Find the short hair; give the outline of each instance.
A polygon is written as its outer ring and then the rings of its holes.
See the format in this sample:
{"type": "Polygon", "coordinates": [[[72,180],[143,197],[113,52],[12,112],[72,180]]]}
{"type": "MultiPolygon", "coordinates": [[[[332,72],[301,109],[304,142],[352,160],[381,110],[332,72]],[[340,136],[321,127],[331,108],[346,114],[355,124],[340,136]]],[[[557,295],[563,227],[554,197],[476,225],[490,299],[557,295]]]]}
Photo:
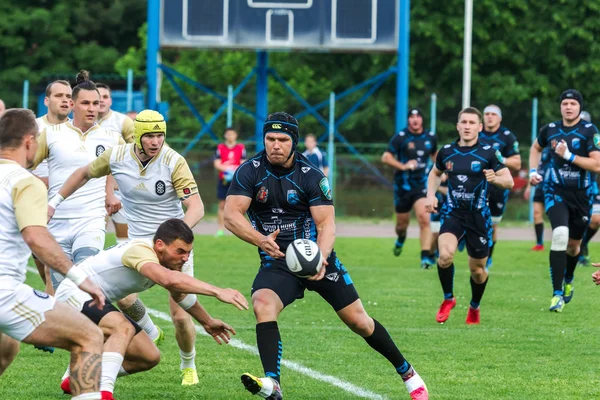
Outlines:
{"type": "Polygon", "coordinates": [[[229,131],[232,131],[236,133],[237,134],[238,134],[237,130],[233,127],[229,126],[225,128],[223,132],[223,136],[224,135],[229,131]]]}
{"type": "Polygon", "coordinates": [[[95,83],[97,89],[103,88],[104,89],[108,90],[109,93],[112,97],[112,92],[110,88],[107,84],[101,83],[95,83]]]}
{"type": "Polygon", "coordinates": [[[56,80],[51,82],[46,86],[45,95],[46,97],[50,97],[52,93],[52,86],[55,84],[61,84],[70,88],[71,88],[71,86],[69,82],[65,80],[56,80]]]}
{"type": "Polygon", "coordinates": [[[16,108],[8,109],[0,118],[0,148],[10,148],[14,149],[19,147],[22,143],[25,136],[30,135],[36,135],[39,130],[36,120],[35,114],[30,109],[16,108]]]}
{"type": "Polygon", "coordinates": [[[159,226],[153,239],[155,243],[158,239],[168,245],[179,239],[183,241],[187,244],[193,243],[194,237],[192,230],[183,220],[173,218],[164,222],[159,226]]]}
{"type": "Polygon", "coordinates": [[[309,133],[305,135],[305,140],[309,138],[313,138],[316,142],[317,140],[317,139],[316,135],[312,133],[309,133]]]}
{"type": "Polygon", "coordinates": [[[80,91],[83,90],[91,91],[95,91],[99,94],[96,86],[94,82],[89,79],[90,77],[89,72],[85,70],[81,70],[76,77],[76,85],[73,89],[72,96],[72,100],[76,100],[80,91]]]}
{"type": "Polygon", "coordinates": [[[459,122],[462,115],[463,114],[474,114],[478,117],[480,124],[482,120],[482,115],[480,111],[477,108],[473,107],[466,107],[459,112],[458,117],[459,122]]]}

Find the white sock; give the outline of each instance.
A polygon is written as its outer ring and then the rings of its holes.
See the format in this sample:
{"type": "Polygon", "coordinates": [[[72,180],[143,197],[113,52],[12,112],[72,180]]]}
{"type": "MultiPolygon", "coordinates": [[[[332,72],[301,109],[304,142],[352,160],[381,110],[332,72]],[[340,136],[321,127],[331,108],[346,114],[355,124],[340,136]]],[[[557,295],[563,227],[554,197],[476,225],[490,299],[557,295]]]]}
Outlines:
{"type": "Polygon", "coordinates": [[[70,366],[68,366],[66,370],[61,379],[61,382],[65,380],[68,377],[70,377],[70,366]]]}
{"type": "Polygon", "coordinates": [[[411,378],[404,382],[409,393],[411,393],[421,387],[425,385],[423,380],[422,379],[416,371],[415,371],[414,375],[411,378]]]}
{"type": "Polygon", "coordinates": [[[151,319],[147,311],[146,311],[143,316],[139,321],[136,321],[141,328],[146,332],[151,339],[152,340],[154,340],[159,337],[159,333],[155,325],[151,319]]]}
{"type": "Polygon", "coordinates": [[[266,398],[270,396],[273,392],[274,388],[274,383],[272,379],[267,377],[268,378],[258,378],[261,380],[262,386],[261,390],[256,394],[260,397],[265,398],[266,398]]]}
{"type": "Polygon", "coordinates": [[[124,370],[124,369],[121,364],[121,366],[118,373],[117,377],[128,376],[129,374],[128,372],[124,370]]]}
{"type": "Polygon", "coordinates": [[[122,364],[124,357],[120,353],[114,352],[104,352],[102,355],[102,369],[100,385],[100,391],[106,391],[112,393],[114,392],[114,387],[117,376],[122,364]]]}
{"type": "Polygon", "coordinates": [[[179,352],[180,354],[180,369],[182,370],[186,368],[191,368],[195,370],[196,368],[195,363],[195,359],[196,353],[195,348],[190,352],[188,353],[181,350],[181,348],[179,352]]]}
{"type": "Polygon", "coordinates": [[[116,237],[116,243],[119,244],[124,243],[129,241],[129,238],[124,238],[116,237]]]}
{"type": "Polygon", "coordinates": [[[72,397],[71,399],[74,400],[101,400],[101,393],[99,392],[92,392],[90,393],[80,394],[80,395],[72,397]]]}

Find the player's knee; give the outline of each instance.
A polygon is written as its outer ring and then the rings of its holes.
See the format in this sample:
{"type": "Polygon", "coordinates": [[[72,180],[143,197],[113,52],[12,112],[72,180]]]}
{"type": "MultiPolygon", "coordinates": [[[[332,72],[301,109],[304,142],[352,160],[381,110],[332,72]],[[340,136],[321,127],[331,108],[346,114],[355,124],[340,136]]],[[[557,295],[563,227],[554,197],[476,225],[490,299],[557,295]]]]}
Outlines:
{"type": "Polygon", "coordinates": [[[152,369],[160,363],[161,357],[159,349],[155,346],[149,346],[145,348],[143,360],[143,366],[140,367],[146,371],[152,369]]]}
{"type": "Polygon", "coordinates": [[[446,268],[450,266],[453,262],[453,258],[454,256],[452,253],[445,249],[440,249],[440,253],[438,259],[438,265],[442,268],[446,268]]]}
{"type": "Polygon", "coordinates": [[[191,317],[190,316],[186,311],[179,307],[175,309],[174,309],[171,315],[171,318],[174,325],[176,329],[179,329],[187,327],[188,325],[192,323],[191,317]]]}
{"type": "Polygon", "coordinates": [[[578,240],[573,240],[569,239],[566,251],[567,255],[568,255],[573,257],[579,255],[580,251],[580,241],[578,240]]]}
{"type": "Polygon", "coordinates": [[[373,332],[374,328],[374,324],[373,319],[368,316],[365,311],[363,313],[355,315],[351,318],[345,321],[346,325],[354,332],[362,337],[366,337],[370,336],[373,332]]]}
{"type": "Polygon", "coordinates": [[[273,300],[268,296],[264,295],[256,291],[252,297],[253,311],[258,321],[272,320],[276,320],[278,315],[278,311],[277,306],[273,300]]]}
{"type": "Polygon", "coordinates": [[[566,251],[568,246],[569,238],[569,230],[567,226],[561,226],[554,228],[552,234],[551,251],[566,251]]]}
{"type": "MultiPolygon", "coordinates": [[[[84,351],[95,353],[101,353],[104,341],[104,335],[101,329],[92,322],[87,319],[87,322],[79,325],[76,336],[73,341],[75,345],[80,348],[84,351]]],[[[72,351],[74,349],[66,349],[72,351]]]]}
{"type": "Polygon", "coordinates": [[[600,226],[600,214],[593,214],[590,221],[589,225],[590,229],[598,229],[600,226]]]}

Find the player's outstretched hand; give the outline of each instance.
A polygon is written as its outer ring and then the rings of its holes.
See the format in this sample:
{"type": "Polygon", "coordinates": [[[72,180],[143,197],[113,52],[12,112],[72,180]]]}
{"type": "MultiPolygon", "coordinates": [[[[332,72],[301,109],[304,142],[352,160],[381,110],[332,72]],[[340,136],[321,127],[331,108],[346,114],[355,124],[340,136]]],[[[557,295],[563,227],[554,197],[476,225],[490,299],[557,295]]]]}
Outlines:
{"type": "Polygon", "coordinates": [[[324,278],[324,277],[326,273],[326,268],[328,264],[327,260],[324,257],[323,259],[323,263],[321,268],[317,274],[308,278],[307,279],[307,280],[314,281],[318,281],[324,278]]]}
{"type": "Polygon", "coordinates": [[[230,288],[225,288],[227,289],[222,289],[217,293],[216,298],[221,301],[225,303],[231,304],[241,310],[247,310],[249,307],[247,299],[238,291],[230,288]]]}
{"type": "MultiPolygon", "coordinates": [[[[592,274],[592,278],[593,282],[597,285],[600,285],[600,270],[597,271],[596,271],[592,274]]],[[[592,263],[592,266],[595,267],[600,267],[600,263],[592,263]]]]}
{"type": "Polygon", "coordinates": [[[213,338],[218,344],[229,343],[231,338],[231,334],[235,335],[236,333],[234,329],[226,323],[222,321],[217,319],[212,318],[202,326],[207,333],[213,337],[213,338]]]}
{"type": "Polygon", "coordinates": [[[93,300],[90,306],[96,307],[101,310],[103,309],[105,302],[105,297],[100,288],[96,284],[91,281],[88,276],[79,286],[79,288],[84,291],[91,295],[93,300]]]}
{"type": "Polygon", "coordinates": [[[275,258],[281,258],[285,257],[285,254],[281,252],[279,247],[276,242],[276,238],[280,232],[279,228],[269,235],[263,237],[262,241],[260,242],[259,247],[269,256],[275,258]]]}
{"type": "Polygon", "coordinates": [[[434,195],[428,195],[426,198],[425,204],[425,208],[426,212],[431,213],[436,213],[438,212],[437,207],[438,209],[438,200],[436,196],[434,195]]]}
{"type": "Polygon", "coordinates": [[[494,170],[488,169],[484,169],[483,172],[487,181],[492,184],[495,182],[496,178],[496,174],[494,170]]]}

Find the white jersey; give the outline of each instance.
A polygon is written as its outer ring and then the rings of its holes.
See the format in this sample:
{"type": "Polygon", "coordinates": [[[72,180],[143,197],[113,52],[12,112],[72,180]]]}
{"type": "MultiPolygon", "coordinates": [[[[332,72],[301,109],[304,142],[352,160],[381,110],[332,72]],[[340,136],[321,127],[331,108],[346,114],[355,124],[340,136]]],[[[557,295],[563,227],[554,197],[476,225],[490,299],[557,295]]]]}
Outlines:
{"type": "Polygon", "coordinates": [[[10,289],[17,283],[21,283],[25,281],[27,263],[31,253],[30,249],[22,238],[21,231],[28,226],[46,226],[47,200],[46,189],[43,183],[20,165],[12,161],[0,159],[0,222],[0,285],[0,289],[10,289]]]}
{"type": "Polygon", "coordinates": [[[153,247],[152,240],[133,240],[117,245],[88,258],[77,266],[83,269],[94,283],[101,289],[108,301],[112,302],[117,301],[133,293],[140,293],[152,287],[155,283],[140,273],[142,266],[148,262],[160,264],[153,247]]]}
{"type": "Polygon", "coordinates": [[[120,133],[126,143],[132,143],[134,140],[134,124],[133,120],[126,115],[112,110],[108,110],[110,111],[102,118],[97,121],[98,124],[105,129],[115,131],[120,133]]]}
{"type": "MultiPolygon", "coordinates": [[[[47,159],[45,159],[31,172],[35,175],[41,178],[46,178],[49,176],[48,165],[47,159]]],[[[46,128],[54,125],[49,122],[46,115],[43,116],[36,119],[36,123],[38,124],[39,131],[42,132],[46,128]]]]}
{"type": "MultiPolygon", "coordinates": [[[[39,138],[39,146],[34,165],[38,165],[43,159],[48,159],[49,171],[49,197],[54,196],[73,172],[77,169],[87,165],[107,150],[116,146],[124,141],[117,132],[107,130],[96,124],[84,133],[69,122],[48,127],[42,133],[39,138]]],[[[105,193],[106,178],[92,179],[70,196],[57,207],[53,218],[60,219],[99,217],[103,218],[106,214],[105,207],[105,193]]]]}
{"type": "Polygon", "coordinates": [[[134,144],[128,144],[119,146],[107,151],[90,164],[89,171],[91,177],[100,177],[112,174],[118,185],[127,219],[130,239],[152,238],[161,223],[171,218],[183,218],[184,214],[181,201],[198,192],[197,185],[186,161],[182,156],[167,146],[163,146],[159,154],[152,159],[144,166],[135,153],[134,144]]]}

